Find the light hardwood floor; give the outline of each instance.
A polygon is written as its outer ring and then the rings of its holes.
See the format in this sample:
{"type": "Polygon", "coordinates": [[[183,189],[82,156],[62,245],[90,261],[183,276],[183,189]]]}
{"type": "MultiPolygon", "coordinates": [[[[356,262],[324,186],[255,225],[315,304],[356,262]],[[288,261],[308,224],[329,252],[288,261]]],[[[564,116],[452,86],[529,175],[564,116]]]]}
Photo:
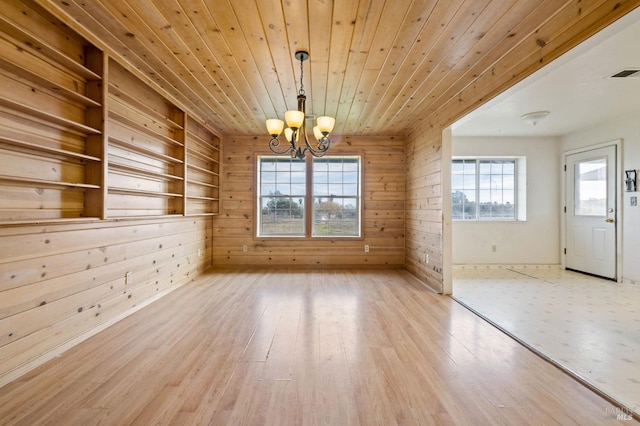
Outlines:
{"type": "Polygon", "coordinates": [[[211,272],[120,322],[0,390],[0,424],[46,424],[181,424],[326,424],[330,425],[457,424],[604,424],[616,422],[617,408],[449,298],[434,294],[404,271],[257,271],[211,272]]]}

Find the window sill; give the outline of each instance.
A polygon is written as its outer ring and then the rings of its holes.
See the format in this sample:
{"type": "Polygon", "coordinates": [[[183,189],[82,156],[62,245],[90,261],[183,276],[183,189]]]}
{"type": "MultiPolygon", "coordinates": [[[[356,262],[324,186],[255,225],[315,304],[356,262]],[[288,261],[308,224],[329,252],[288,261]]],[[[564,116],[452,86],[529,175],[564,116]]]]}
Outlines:
{"type": "Polygon", "coordinates": [[[526,219],[522,220],[466,220],[452,219],[452,222],[456,223],[475,224],[515,224],[526,223],[527,221],[526,219]]]}

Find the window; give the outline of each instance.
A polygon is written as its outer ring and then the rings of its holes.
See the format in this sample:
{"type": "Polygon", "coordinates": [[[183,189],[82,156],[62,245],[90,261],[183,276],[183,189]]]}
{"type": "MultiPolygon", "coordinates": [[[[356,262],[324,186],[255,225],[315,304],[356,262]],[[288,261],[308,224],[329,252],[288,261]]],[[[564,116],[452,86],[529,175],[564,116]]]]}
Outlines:
{"type": "Polygon", "coordinates": [[[574,204],[574,214],[577,216],[607,216],[607,158],[576,162],[574,166],[574,204]]]}
{"type": "Polygon", "coordinates": [[[328,156],[303,160],[269,156],[260,156],[258,160],[258,207],[257,236],[262,237],[359,237],[361,233],[361,198],[361,161],[359,156],[328,156]],[[310,210],[305,206],[312,206],[310,210]]]}
{"type": "Polygon", "coordinates": [[[457,220],[524,220],[525,193],[518,188],[520,180],[524,180],[524,168],[524,158],[494,158],[490,159],[468,158],[452,159],[452,219],[457,220]]]}
{"type": "Polygon", "coordinates": [[[306,163],[302,160],[287,158],[279,158],[264,157],[259,160],[259,174],[260,178],[259,189],[259,235],[266,236],[303,236],[305,232],[305,223],[304,216],[306,192],[306,163]]]}
{"type": "Polygon", "coordinates": [[[359,201],[360,162],[358,157],[325,157],[313,159],[313,217],[312,236],[360,236],[359,201]]]}

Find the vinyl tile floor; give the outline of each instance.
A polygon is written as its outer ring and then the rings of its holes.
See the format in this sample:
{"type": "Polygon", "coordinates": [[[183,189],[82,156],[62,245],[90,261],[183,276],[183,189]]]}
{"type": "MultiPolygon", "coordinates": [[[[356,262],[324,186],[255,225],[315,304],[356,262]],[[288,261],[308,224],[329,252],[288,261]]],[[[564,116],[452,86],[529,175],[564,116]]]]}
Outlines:
{"type": "Polygon", "coordinates": [[[640,284],[622,284],[562,269],[557,266],[535,265],[506,266],[458,265],[453,268],[453,298],[477,313],[532,349],[633,412],[635,418],[640,418],[640,284]]]}

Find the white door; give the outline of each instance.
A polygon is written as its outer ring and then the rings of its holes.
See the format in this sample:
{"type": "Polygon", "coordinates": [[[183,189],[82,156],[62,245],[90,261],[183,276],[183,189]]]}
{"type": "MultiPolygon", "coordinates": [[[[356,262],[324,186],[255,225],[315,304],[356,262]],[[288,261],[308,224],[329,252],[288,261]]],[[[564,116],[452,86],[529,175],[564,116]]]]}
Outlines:
{"type": "Polygon", "coordinates": [[[566,159],[566,268],[596,275],[607,278],[616,279],[616,146],[605,147],[568,155],[566,159]]]}

